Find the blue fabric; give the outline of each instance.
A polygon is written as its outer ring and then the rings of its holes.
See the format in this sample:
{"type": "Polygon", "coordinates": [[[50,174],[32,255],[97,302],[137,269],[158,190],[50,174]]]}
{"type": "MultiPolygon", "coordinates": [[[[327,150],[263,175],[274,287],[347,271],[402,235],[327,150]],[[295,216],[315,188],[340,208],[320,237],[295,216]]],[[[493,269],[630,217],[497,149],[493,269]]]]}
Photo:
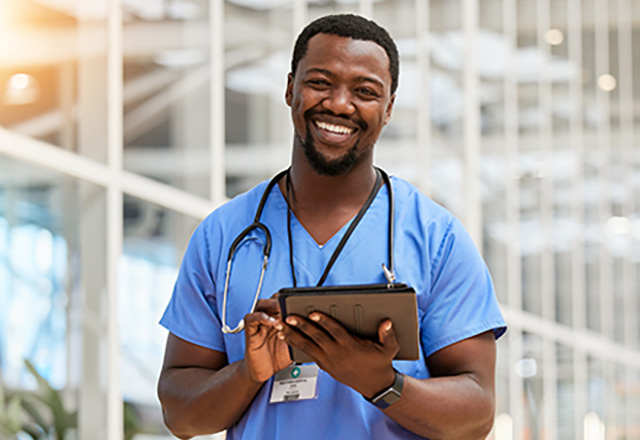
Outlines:
{"type": "MultiPolygon", "coordinates": [[[[507,329],[497,304],[488,271],[474,244],[458,220],[447,211],[423,195],[407,181],[393,177],[392,182],[396,202],[394,255],[397,280],[412,286],[417,292],[420,324],[421,358],[417,361],[393,361],[396,370],[417,378],[429,378],[424,358],[449,345],[492,329],[497,339],[507,329]]],[[[220,331],[227,255],[231,244],[244,228],[251,223],[267,181],[235,198],[215,211],[200,224],[194,233],[184,258],[171,300],[160,323],[176,336],[198,345],[226,353],[230,363],[240,360],[244,352],[244,334],[225,335],[220,331]]],[[[227,439],[266,439],[289,438],[322,439],[336,438],[363,439],[414,439],[419,437],[400,426],[350,388],[337,382],[320,370],[318,399],[274,404],[268,403],[272,385],[271,380],[264,385],[240,421],[228,431],[227,439]]],[[[331,270],[325,285],[376,283],[386,282],[380,265],[387,262],[388,195],[384,185],[356,229],[331,270]]],[[[263,233],[258,230],[242,241],[234,257],[227,304],[226,324],[233,328],[250,308],[257,288],[262,261],[263,233]]],[[[261,221],[271,230],[273,246],[260,297],[268,298],[281,288],[292,286],[287,233],[287,204],[277,184],[269,195],[261,221]]],[[[319,246],[296,219],[292,217],[296,275],[299,287],[315,286],[333,252],[347,228],[348,223],[323,246],[319,246]]]]}

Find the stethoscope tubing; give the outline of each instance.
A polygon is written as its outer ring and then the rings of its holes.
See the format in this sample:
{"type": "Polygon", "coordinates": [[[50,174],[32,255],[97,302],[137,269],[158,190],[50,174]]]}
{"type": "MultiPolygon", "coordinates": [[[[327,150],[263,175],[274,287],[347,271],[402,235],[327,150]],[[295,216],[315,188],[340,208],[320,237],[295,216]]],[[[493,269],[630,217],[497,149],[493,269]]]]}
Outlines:
{"type": "MultiPolygon", "coordinates": [[[[268,197],[273,188],[281,178],[289,172],[289,169],[282,171],[272,178],[263,193],[256,212],[253,223],[248,226],[235,238],[230,247],[228,255],[224,289],[223,294],[222,323],[222,332],[226,334],[235,334],[241,332],[244,328],[244,319],[241,319],[236,327],[230,328],[226,323],[226,317],[228,290],[231,272],[232,261],[237,248],[240,244],[250,233],[256,229],[262,230],[265,235],[265,243],[263,247],[263,261],[258,285],[249,314],[254,312],[259,298],[271,250],[272,243],[270,231],[266,225],[260,221],[261,216],[268,197]]],[[[382,264],[383,272],[389,284],[394,283],[396,279],[394,271],[393,251],[394,225],[394,202],[393,191],[389,176],[380,168],[375,169],[381,174],[385,184],[388,188],[389,210],[388,233],[388,258],[389,266],[382,264]]]]}

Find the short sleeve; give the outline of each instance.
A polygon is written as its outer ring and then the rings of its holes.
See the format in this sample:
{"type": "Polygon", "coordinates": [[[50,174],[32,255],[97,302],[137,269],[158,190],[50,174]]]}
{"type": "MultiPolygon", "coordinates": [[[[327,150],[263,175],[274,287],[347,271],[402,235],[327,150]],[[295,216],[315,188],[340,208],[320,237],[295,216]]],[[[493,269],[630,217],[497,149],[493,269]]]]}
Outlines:
{"type": "Polygon", "coordinates": [[[487,268],[474,243],[458,219],[452,219],[445,232],[440,244],[431,269],[431,284],[425,312],[422,316],[420,333],[425,357],[447,346],[490,330],[492,329],[497,340],[507,329],[496,299],[492,282],[487,268]]]}
{"type": "Polygon", "coordinates": [[[192,236],[181,265],[171,299],[160,321],[161,325],[178,337],[194,344],[219,351],[225,351],[223,336],[217,311],[215,281],[212,274],[211,253],[205,224],[201,223],[192,236]]]}

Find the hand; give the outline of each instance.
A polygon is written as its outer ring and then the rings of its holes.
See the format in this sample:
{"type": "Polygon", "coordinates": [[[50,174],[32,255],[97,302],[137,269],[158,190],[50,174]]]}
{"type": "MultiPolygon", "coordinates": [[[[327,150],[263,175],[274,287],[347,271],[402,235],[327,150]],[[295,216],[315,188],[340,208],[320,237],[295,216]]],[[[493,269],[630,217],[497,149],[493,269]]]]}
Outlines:
{"type": "Polygon", "coordinates": [[[252,379],[257,382],[264,382],[276,373],[292,364],[287,344],[277,337],[278,332],[283,326],[277,300],[272,298],[258,301],[255,311],[244,316],[245,328],[245,364],[252,379]]]}
{"type": "Polygon", "coordinates": [[[316,363],[336,380],[353,388],[369,399],[377,393],[393,384],[395,375],[391,362],[399,350],[399,347],[391,321],[387,319],[382,321],[378,329],[379,343],[359,338],[351,334],[338,322],[325,314],[314,312],[306,319],[299,316],[289,316],[286,320],[287,325],[278,336],[290,345],[303,351],[314,359],[316,363]]]}

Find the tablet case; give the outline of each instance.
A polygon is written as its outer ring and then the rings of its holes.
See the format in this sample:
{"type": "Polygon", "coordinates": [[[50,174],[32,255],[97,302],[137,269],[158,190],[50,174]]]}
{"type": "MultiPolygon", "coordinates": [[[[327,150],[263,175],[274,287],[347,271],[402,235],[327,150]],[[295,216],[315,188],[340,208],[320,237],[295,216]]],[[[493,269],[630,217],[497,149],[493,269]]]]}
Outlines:
{"type": "MultiPolygon", "coordinates": [[[[378,327],[384,319],[389,318],[393,323],[400,348],[395,360],[419,360],[418,319],[416,295],[414,289],[404,284],[396,284],[380,284],[291,288],[280,289],[278,297],[283,320],[291,313],[305,317],[315,311],[325,313],[340,322],[350,332],[364,339],[378,341],[378,327]]],[[[299,362],[313,362],[305,353],[290,346],[292,360],[299,362]]]]}

